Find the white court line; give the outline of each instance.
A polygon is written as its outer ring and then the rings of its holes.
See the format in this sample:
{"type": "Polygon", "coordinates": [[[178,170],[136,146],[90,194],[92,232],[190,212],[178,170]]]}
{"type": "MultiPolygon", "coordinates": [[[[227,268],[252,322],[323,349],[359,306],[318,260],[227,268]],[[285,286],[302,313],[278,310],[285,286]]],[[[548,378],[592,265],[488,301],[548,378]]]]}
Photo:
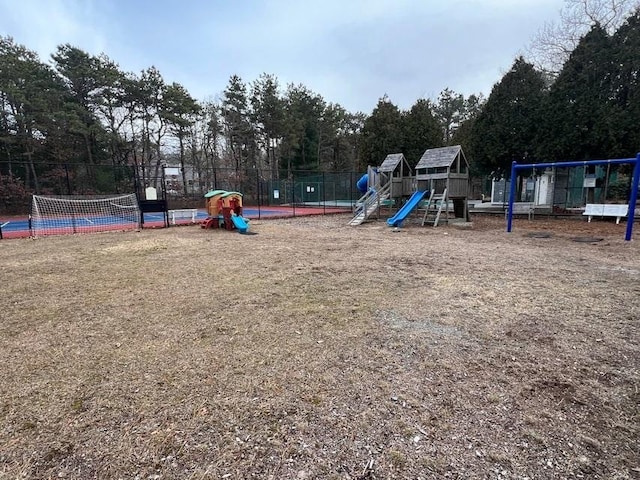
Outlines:
{"type": "Polygon", "coordinates": [[[11,221],[9,221],[5,222],[6,223],[0,225],[0,228],[2,228],[11,223],[9,222],[11,221]]]}

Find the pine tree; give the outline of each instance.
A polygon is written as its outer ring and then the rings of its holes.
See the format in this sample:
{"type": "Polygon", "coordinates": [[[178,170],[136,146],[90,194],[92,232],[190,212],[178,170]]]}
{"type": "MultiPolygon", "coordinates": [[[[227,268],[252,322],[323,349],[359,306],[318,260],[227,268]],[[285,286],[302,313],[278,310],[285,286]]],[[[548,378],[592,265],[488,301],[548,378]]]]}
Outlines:
{"type": "Polygon", "coordinates": [[[222,118],[224,123],[225,135],[235,176],[235,181],[239,183],[244,175],[243,171],[249,166],[255,155],[256,150],[254,134],[249,117],[249,104],[246,85],[238,75],[232,75],[224,92],[224,98],[222,104],[222,118]]]}
{"type": "Polygon", "coordinates": [[[543,126],[540,131],[539,142],[539,156],[551,160],[587,160],[607,157],[611,148],[609,135],[611,111],[608,100],[611,89],[611,69],[612,51],[610,38],[600,26],[596,25],[582,39],[563,67],[558,77],[551,87],[548,97],[544,103],[543,126]]]}
{"type": "Polygon", "coordinates": [[[280,95],[278,79],[273,75],[263,74],[252,84],[251,93],[252,119],[259,144],[266,155],[266,164],[275,179],[278,174],[278,151],[284,132],[285,113],[283,100],[280,95]]]}
{"type": "Polygon", "coordinates": [[[195,122],[195,117],[200,111],[201,107],[193,98],[183,86],[174,82],[166,88],[160,113],[164,117],[168,124],[171,132],[178,139],[179,147],[179,154],[183,186],[186,190],[187,183],[185,163],[185,152],[186,138],[195,122]]]}
{"type": "Polygon", "coordinates": [[[96,163],[96,156],[103,152],[101,142],[105,140],[104,130],[95,113],[98,108],[98,100],[103,84],[101,76],[99,59],[78,48],[66,44],[58,47],[56,52],[52,56],[56,70],[67,88],[68,95],[66,95],[64,108],[69,119],[69,129],[68,134],[74,134],[80,136],[85,147],[86,159],[87,163],[92,164],[96,163]]]}
{"type": "Polygon", "coordinates": [[[379,100],[371,115],[366,120],[362,132],[361,153],[362,160],[366,162],[370,165],[379,165],[388,154],[397,153],[402,153],[403,143],[402,115],[398,107],[391,102],[386,95],[379,100]]]}
{"type": "Polygon", "coordinates": [[[40,192],[41,184],[35,166],[37,160],[53,159],[53,144],[61,145],[66,152],[69,147],[58,142],[65,140],[64,133],[69,123],[69,118],[65,113],[63,107],[65,97],[68,93],[65,87],[49,66],[41,62],[37,54],[23,46],[15,43],[11,37],[0,37],[0,90],[1,122],[0,141],[5,158],[9,160],[19,158],[21,162],[26,158],[25,183],[40,192]]]}
{"type": "Polygon", "coordinates": [[[520,57],[516,59],[512,67],[493,88],[487,101],[473,126],[470,142],[470,157],[475,159],[475,170],[486,174],[497,171],[508,172],[512,160],[532,159],[536,146],[537,131],[540,120],[540,109],[545,90],[545,83],[542,74],[535,70],[533,66],[520,57]]]}
{"type": "Polygon", "coordinates": [[[613,47],[613,61],[609,64],[611,68],[610,97],[611,115],[609,124],[611,135],[611,144],[609,156],[623,158],[635,155],[640,149],[640,128],[639,124],[640,114],[640,10],[639,8],[615,34],[612,39],[613,47]]]}
{"type": "Polygon", "coordinates": [[[432,106],[430,102],[420,98],[411,108],[409,111],[403,113],[402,118],[402,133],[403,143],[402,152],[411,166],[415,166],[426,149],[438,147],[442,145],[442,133],[441,126],[432,113],[432,106]]]}
{"type": "Polygon", "coordinates": [[[303,85],[289,85],[285,95],[285,134],[283,142],[283,168],[287,169],[287,175],[291,174],[292,169],[315,170],[320,170],[320,158],[319,154],[322,140],[320,130],[320,124],[326,107],[326,103],[323,98],[303,85]]]}

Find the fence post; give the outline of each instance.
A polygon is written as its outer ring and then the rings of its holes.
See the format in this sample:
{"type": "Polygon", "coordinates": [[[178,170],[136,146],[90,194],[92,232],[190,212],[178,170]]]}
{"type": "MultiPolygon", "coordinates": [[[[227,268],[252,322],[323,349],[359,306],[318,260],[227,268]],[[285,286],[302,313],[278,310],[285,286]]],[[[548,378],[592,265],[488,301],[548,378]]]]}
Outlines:
{"type": "Polygon", "coordinates": [[[325,173],[323,170],[322,175],[322,182],[323,202],[323,215],[326,215],[326,184],[325,173]]]}
{"type": "MultiPolygon", "coordinates": [[[[508,211],[507,224],[507,232],[511,232],[512,228],[512,224],[513,204],[515,199],[516,181],[516,161],[512,161],[511,174],[509,197],[508,211]]],[[[506,178],[505,181],[506,184],[506,178]]]]}
{"type": "Polygon", "coordinates": [[[258,210],[258,219],[262,218],[261,217],[261,207],[262,203],[261,196],[261,188],[260,173],[260,169],[258,168],[257,167],[256,172],[257,190],[258,210]]]}
{"type": "Polygon", "coordinates": [[[71,186],[70,181],[68,168],[68,164],[66,162],[64,165],[66,179],[67,189],[67,194],[69,195],[73,194],[71,192],[71,186]]]}
{"type": "Polygon", "coordinates": [[[349,194],[350,200],[350,206],[353,211],[354,204],[353,191],[353,176],[354,172],[350,172],[349,184],[349,188],[350,196],[349,194]]]}
{"type": "Polygon", "coordinates": [[[292,194],[292,209],[293,217],[297,216],[296,215],[295,208],[295,172],[294,174],[292,170],[291,174],[291,178],[292,186],[291,190],[292,194]]]}

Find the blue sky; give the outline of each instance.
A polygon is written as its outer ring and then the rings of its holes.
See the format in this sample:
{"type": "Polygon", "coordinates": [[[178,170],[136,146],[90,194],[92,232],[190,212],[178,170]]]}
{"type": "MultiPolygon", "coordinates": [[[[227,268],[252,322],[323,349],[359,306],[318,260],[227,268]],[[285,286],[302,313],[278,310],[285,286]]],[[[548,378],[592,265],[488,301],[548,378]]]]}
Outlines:
{"type": "Polygon", "coordinates": [[[94,54],[105,53],[127,71],[138,72],[154,64],[168,82],[180,82],[198,99],[215,98],[222,93],[231,74],[239,74],[245,82],[251,82],[264,72],[275,74],[283,87],[288,83],[302,83],[331,102],[338,103],[351,111],[370,112],[385,93],[399,107],[407,109],[419,98],[437,98],[438,93],[447,87],[465,95],[480,93],[487,95],[545,22],[557,20],[564,2],[560,0],[328,0],[309,2],[302,0],[175,0],[0,0],[0,34],[9,35],[47,60],[58,44],[68,43],[94,54]]]}

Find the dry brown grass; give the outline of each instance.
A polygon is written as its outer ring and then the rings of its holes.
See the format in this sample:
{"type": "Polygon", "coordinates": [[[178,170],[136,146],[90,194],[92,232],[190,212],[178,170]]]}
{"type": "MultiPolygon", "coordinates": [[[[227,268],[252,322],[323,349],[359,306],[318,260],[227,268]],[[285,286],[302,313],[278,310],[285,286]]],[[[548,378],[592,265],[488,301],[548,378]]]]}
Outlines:
{"type": "Polygon", "coordinates": [[[330,217],[252,222],[253,236],[188,227],[149,231],[0,242],[2,293],[0,308],[0,478],[188,478],[343,479],[432,478],[499,479],[577,478],[626,479],[639,477],[639,388],[640,244],[623,241],[624,226],[606,222],[518,220],[513,233],[506,235],[502,218],[475,217],[473,229],[407,227],[398,233],[378,222],[347,228],[345,216],[330,217]],[[593,244],[570,241],[576,235],[596,235],[605,239],[593,244]],[[554,236],[544,239],[526,237],[529,230],[553,230],[554,236]]]}

